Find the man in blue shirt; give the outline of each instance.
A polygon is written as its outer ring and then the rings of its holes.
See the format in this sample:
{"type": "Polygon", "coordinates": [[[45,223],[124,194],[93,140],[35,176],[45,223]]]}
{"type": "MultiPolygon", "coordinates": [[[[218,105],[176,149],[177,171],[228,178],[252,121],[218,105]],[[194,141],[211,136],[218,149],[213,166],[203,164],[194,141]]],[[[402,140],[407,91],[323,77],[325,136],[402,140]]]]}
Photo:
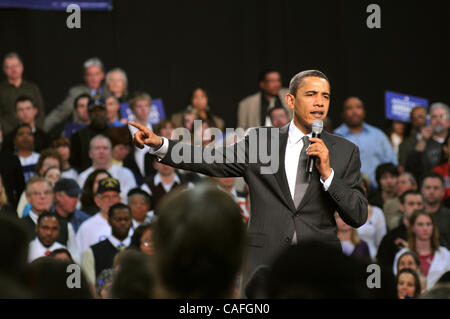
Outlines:
{"type": "Polygon", "coordinates": [[[335,130],[334,133],[342,136],[357,145],[360,151],[361,167],[361,171],[370,177],[372,188],[377,187],[375,176],[376,167],[380,164],[390,162],[396,165],[398,164],[393,148],[384,132],[378,128],[364,122],[366,112],[362,101],[356,97],[350,97],[345,100],[343,107],[343,115],[344,123],[335,130]]]}

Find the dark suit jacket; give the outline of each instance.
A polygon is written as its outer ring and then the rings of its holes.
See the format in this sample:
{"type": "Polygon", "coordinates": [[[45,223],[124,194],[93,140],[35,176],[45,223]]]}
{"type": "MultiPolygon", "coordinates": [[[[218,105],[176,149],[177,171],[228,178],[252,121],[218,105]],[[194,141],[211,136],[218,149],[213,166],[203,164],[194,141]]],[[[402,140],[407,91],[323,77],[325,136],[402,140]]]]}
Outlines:
{"type": "Polygon", "coordinates": [[[25,188],[25,182],[23,170],[19,158],[15,155],[9,152],[5,151],[0,151],[0,173],[8,200],[9,203],[15,208],[16,208],[19,201],[21,195],[25,188]]]}
{"type": "MultiPolygon", "coordinates": [[[[243,270],[243,283],[246,284],[249,276],[258,265],[270,265],[275,257],[292,243],[292,237],[295,230],[299,244],[309,241],[317,241],[329,244],[341,251],[341,245],[336,233],[336,223],[333,215],[336,210],[343,220],[348,224],[354,227],[358,227],[364,224],[367,218],[367,200],[363,194],[361,186],[360,159],[358,147],[344,138],[323,131],[322,138],[330,151],[330,162],[334,172],[334,177],[327,193],[323,188],[318,171],[314,168],[310,183],[299,206],[295,207],[290,193],[285,171],[284,161],[288,135],[289,124],[278,130],[280,136],[269,134],[270,138],[262,142],[263,134],[258,135],[262,128],[251,129],[256,133],[259,142],[267,143],[269,151],[272,144],[279,145],[275,149],[279,156],[279,169],[269,174],[262,174],[260,169],[263,165],[260,160],[256,163],[249,163],[249,142],[257,143],[249,138],[251,134],[247,134],[245,138],[226,148],[220,147],[214,149],[213,154],[224,159],[230,157],[231,151],[238,154],[244,149],[245,153],[245,162],[221,163],[182,163],[176,164],[172,159],[172,150],[178,142],[170,140],[168,152],[161,162],[168,165],[217,177],[234,177],[243,176],[249,186],[251,205],[251,216],[248,225],[248,243],[246,259],[243,270]]],[[[193,159],[195,146],[184,144],[184,151],[190,150],[193,159]]],[[[267,128],[271,133],[276,133],[277,128],[267,128]]],[[[175,150],[174,154],[180,153],[175,150]]]]}

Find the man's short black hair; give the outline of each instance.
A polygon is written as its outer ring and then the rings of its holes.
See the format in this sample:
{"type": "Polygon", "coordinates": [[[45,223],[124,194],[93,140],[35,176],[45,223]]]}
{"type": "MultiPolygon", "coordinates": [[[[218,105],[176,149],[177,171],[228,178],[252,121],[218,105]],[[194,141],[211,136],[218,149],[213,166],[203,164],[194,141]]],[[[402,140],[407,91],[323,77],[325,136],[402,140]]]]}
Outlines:
{"type": "Polygon", "coordinates": [[[89,94],[85,93],[79,95],[75,98],[73,108],[76,109],[77,107],[77,106],[79,99],[84,98],[88,98],[90,101],[91,97],[89,94]]]}
{"type": "Polygon", "coordinates": [[[43,219],[48,217],[55,218],[58,222],[59,225],[60,221],[58,217],[53,213],[49,211],[44,211],[44,212],[40,214],[37,221],[37,223],[38,227],[43,219]]]}
{"type": "MultiPolygon", "coordinates": [[[[301,84],[301,83],[305,78],[310,77],[317,77],[325,79],[328,83],[330,82],[329,81],[325,74],[320,71],[316,70],[307,70],[298,73],[292,77],[289,87],[289,93],[293,95],[294,96],[296,96],[297,91],[301,84]]],[[[331,91],[331,87],[330,84],[329,84],[330,88],[331,91]]]]}
{"type": "Polygon", "coordinates": [[[262,70],[261,70],[258,75],[258,83],[265,81],[267,74],[272,73],[276,73],[280,74],[280,73],[277,69],[273,68],[266,68],[262,70]]]}
{"type": "Polygon", "coordinates": [[[108,219],[111,219],[113,217],[114,213],[117,209],[127,209],[131,217],[132,215],[131,210],[129,206],[123,203],[116,203],[109,208],[108,213],[108,219]]]}
{"type": "Polygon", "coordinates": [[[429,172],[425,174],[422,177],[421,187],[422,187],[425,180],[425,179],[432,178],[436,178],[440,180],[442,184],[443,187],[445,187],[445,182],[443,176],[436,172],[429,172]]]}
{"type": "Polygon", "coordinates": [[[383,163],[379,165],[378,165],[375,172],[376,177],[376,181],[379,186],[380,184],[380,180],[383,175],[387,173],[389,173],[397,177],[399,176],[399,171],[397,167],[392,163],[383,163]]]}
{"type": "Polygon", "coordinates": [[[399,199],[402,205],[406,202],[405,201],[406,196],[411,195],[418,195],[422,196],[422,195],[419,191],[415,190],[409,190],[405,191],[402,195],[400,195],[399,199]]]}
{"type": "Polygon", "coordinates": [[[36,106],[34,105],[34,101],[30,96],[26,95],[21,95],[17,97],[15,101],[15,104],[14,104],[17,110],[17,104],[21,102],[28,101],[30,101],[33,107],[35,108],[36,106]]]}

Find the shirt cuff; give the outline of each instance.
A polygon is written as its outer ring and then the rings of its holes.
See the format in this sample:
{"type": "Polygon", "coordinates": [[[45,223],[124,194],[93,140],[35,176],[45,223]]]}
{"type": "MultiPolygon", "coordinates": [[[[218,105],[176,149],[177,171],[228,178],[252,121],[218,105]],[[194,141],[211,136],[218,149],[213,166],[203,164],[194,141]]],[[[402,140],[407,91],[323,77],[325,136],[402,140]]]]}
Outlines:
{"type": "Polygon", "coordinates": [[[148,146],[149,150],[148,152],[152,155],[156,156],[159,160],[163,159],[166,155],[168,151],[169,145],[167,138],[163,137],[161,137],[162,141],[162,143],[159,147],[155,148],[153,147],[149,147],[148,146]]]}
{"type": "Polygon", "coordinates": [[[320,179],[320,180],[323,186],[325,191],[328,191],[328,189],[330,186],[332,182],[334,175],[334,171],[335,170],[331,169],[332,171],[329,177],[324,181],[323,181],[321,176],[320,179]]]}

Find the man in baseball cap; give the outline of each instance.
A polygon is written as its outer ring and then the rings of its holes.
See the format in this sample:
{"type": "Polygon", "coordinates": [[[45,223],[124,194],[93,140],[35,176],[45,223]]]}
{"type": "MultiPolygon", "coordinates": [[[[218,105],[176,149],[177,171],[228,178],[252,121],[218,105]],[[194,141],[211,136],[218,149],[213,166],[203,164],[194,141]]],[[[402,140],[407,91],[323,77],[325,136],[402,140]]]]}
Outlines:
{"type": "Polygon", "coordinates": [[[99,181],[98,189],[94,199],[95,203],[101,210],[81,225],[77,233],[77,243],[79,251],[82,254],[90,246],[106,239],[111,233],[111,227],[108,222],[108,212],[110,207],[115,204],[121,202],[120,191],[120,183],[116,178],[108,177],[99,181]]]}

